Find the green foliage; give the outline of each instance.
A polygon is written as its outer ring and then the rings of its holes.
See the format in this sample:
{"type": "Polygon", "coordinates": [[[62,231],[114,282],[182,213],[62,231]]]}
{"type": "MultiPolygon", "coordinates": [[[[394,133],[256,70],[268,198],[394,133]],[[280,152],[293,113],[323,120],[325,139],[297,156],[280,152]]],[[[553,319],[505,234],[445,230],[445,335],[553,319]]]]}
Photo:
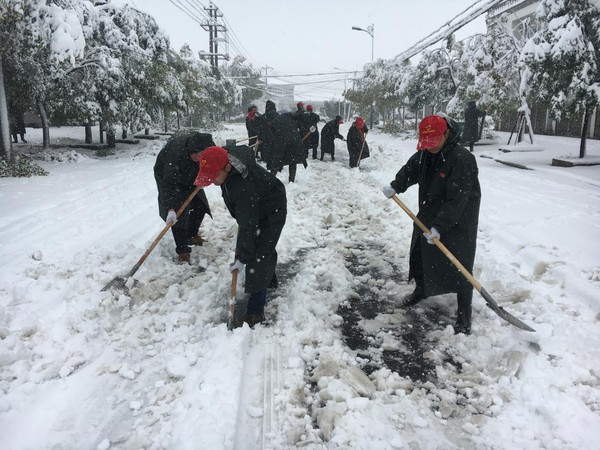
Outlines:
{"type": "Polygon", "coordinates": [[[20,177],[43,176],[48,175],[48,172],[36,164],[32,160],[22,157],[13,162],[10,162],[4,159],[0,159],[0,178],[5,177],[20,177]]]}

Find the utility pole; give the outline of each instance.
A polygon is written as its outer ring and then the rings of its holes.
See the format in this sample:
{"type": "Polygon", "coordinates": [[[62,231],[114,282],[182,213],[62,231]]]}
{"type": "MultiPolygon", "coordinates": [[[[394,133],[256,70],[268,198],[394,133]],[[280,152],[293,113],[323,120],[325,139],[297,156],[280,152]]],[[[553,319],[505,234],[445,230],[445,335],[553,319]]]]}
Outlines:
{"type": "Polygon", "coordinates": [[[264,66],[260,69],[265,71],[265,94],[268,100],[269,95],[268,84],[268,71],[269,69],[273,70],[273,68],[267,65],[264,66]]]}
{"type": "MultiPolygon", "coordinates": [[[[353,25],[352,30],[362,31],[367,33],[371,37],[372,43],[371,60],[371,64],[373,64],[374,58],[374,24],[372,24],[365,29],[358,27],[354,26],[353,25]]],[[[374,117],[373,104],[373,100],[371,101],[370,110],[370,128],[373,129],[374,117]]]]}
{"type": "Polygon", "coordinates": [[[201,26],[204,30],[209,32],[209,53],[201,53],[201,58],[208,57],[214,74],[218,78],[220,78],[218,67],[219,59],[230,60],[228,53],[219,53],[218,48],[218,42],[223,39],[218,38],[218,31],[227,32],[227,28],[223,25],[218,23],[217,19],[224,16],[219,10],[211,1],[208,7],[204,7],[204,10],[208,11],[210,19],[209,21],[201,24],[201,26]]]}

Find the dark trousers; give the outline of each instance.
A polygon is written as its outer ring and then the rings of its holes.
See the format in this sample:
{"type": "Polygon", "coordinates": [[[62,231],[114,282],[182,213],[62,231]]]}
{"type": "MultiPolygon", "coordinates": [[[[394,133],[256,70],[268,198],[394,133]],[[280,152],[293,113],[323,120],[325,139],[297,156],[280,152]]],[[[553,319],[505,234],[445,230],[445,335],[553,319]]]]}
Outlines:
{"type": "MultiPolygon", "coordinates": [[[[295,180],[297,169],[297,164],[290,164],[289,167],[289,182],[294,182],[295,180]]],[[[274,175],[275,175],[283,169],[279,169],[271,168],[270,172],[274,175]]]]}
{"type": "Polygon", "coordinates": [[[255,292],[250,295],[247,306],[247,314],[255,314],[264,315],[264,308],[266,303],[266,299],[267,291],[258,291],[260,292],[255,292]]]}
{"type": "MultiPolygon", "coordinates": [[[[331,155],[331,159],[332,161],[335,160],[334,155],[335,152],[332,148],[331,155]]],[[[324,156],[325,152],[324,153],[322,149],[321,152],[320,160],[324,160],[324,156]]]]}
{"type": "Polygon", "coordinates": [[[289,167],[289,182],[294,182],[295,180],[297,169],[297,165],[295,164],[290,164],[289,167]]]}
{"type": "Polygon", "coordinates": [[[13,139],[13,143],[18,143],[18,141],[17,136],[20,135],[21,140],[24,144],[25,143],[27,142],[24,137],[24,133],[20,133],[14,132],[12,134],[13,139]]]}
{"type": "Polygon", "coordinates": [[[176,246],[176,252],[178,255],[184,253],[191,253],[191,248],[189,245],[189,240],[193,237],[197,235],[201,224],[206,213],[206,209],[203,203],[197,199],[192,202],[192,207],[187,209],[180,217],[171,229],[176,246]]]}
{"type": "Polygon", "coordinates": [[[472,310],[472,305],[473,289],[471,286],[470,288],[457,292],[457,318],[456,323],[460,326],[465,326],[470,328],[471,324],[472,310]]]}
{"type": "MultiPolygon", "coordinates": [[[[470,327],[472,314],[472,307],[473,287],[471,286],[457,292],[457,325],[462,325],[470,327]]],[[[412,274],[416,285],[415,291],[423,293],[424,291],[424,276],[422,268],[422,256],[419,245],[417,242],[417,247],[411,256],[411,262],[414,262],[415,267],[412,274]]],[[[423,236],[419,239],[425,239],[423,236]]]]}
{"type": "Polygon", "coordinates": [[[318,145],[313,147],[312,148],[312,159],[317,159],[318,157],[317,153],[318,145]]]}

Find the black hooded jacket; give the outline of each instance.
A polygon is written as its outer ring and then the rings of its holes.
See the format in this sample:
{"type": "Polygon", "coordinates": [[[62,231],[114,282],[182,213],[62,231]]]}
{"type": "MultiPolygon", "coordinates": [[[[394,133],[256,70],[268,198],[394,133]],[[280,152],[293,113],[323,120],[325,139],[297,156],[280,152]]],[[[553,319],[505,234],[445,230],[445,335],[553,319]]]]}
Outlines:
{"type": "MultiPolygon", "coordinates": [[[[412,185],[419,184],[419,210],[417,216],[428,228],[435,227],[441,234],[440,240],[467,269],[472,272],[475,256],[478,220],[481,196],[476,159],[468,150],[458,144],[459,137],[455,131],[456,125],[453,121],[447,119],[451,128],[451,133],[444,147],[436,155],[426,151],[417,151],[399,171],[391,185],[398,193],[404,192],[412,185]]],[[[415,223],[412,235],[409,280],[422,271],[424,275],[425,295],[429,296],[459,291],[471,287],[467,280],[435,245],[427,244],[420,229],[415,223]],[[419,260],[415,252],[421,249],[422,268],[416,266],[419,260]]]]}
{"type": "MultiPolygon", "coordinates": [[[[215,144],[210,134],[194,132],[184,135],[174,136],[169,139],[158,155],[154,167],[154,174],[158,190],[158,204],[160,217],[165,220],[169,209],[178,210],[195,188],[194,183],[199,170],[199,164],[190,158],[190,153],[197,152],[215,144]]],[[[200,190],[196,196],[196,200],[200,200],[210,215],[210,207],[204,191],[200,190]]]]}
{"type": "Polygon", "coordinates": [[[246,264],[246,274],[245,291],[251,293],[265,290],[273,277],[277,261],[277,253],[275,249],[286,220],[287,210],[286,192],[283,183],[275,176],[256,163],[253,153],[246,145],[227,149],[232,170],[221,187],[223,199],[231,215],[237,222],[239,227],[236,248],[236,256],[241,262],[246,264]]]}
{"type": "Polygon", "coordinates": [[[272,160],[272,168],[280,171],[284,166],[299,163],[306,164],[306,152],[303,147],[301,137],[293,113],[288,113],[279,114],[274,123],[275,135],[275,145],[272,160]]]}
{"type": "Polygon", "coordinates": [[[369,130],[365,124],[363,128],[364,142],[359,131],[355,123],[349,128],[347,135],[347,146],[349,154],[350,164],[351,167],[355,167],[360,160],[364,160],[370,156],[369,147],[366,141],[366,136],[369,130]]]}
{"type": "Polygon", "coordinates": [[[278,116],[275,103],[267,99],[265,106],[265,113],[258,118],[259,122],[258,131],[259,140],[261,141],[260,148],[260,152],[264,161],[266,161],[268,168],[270,168],[273,157],[273,153],[275,145],[275,130],[274,123],[278,116]]]}
{"type": "Polygon", "coordinates": [[[333,154],[335,150],[334,138],[344,140],[343,136],[340,134],[339,129],[340,124],[339,123],[340,117],[327,122],[322,129],[321,134],[321,149],[323,153],[328,153],[333,154]]]}

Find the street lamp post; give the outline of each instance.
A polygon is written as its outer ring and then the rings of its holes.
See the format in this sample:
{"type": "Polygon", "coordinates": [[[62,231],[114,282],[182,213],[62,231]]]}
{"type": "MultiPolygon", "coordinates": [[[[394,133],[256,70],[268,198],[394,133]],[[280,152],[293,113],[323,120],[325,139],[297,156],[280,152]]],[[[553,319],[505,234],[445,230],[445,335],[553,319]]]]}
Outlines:
{"type": "MultiPolygon", "coordinates": [[[[344,112],[343,119],[345,121],[347,121],[347,116],[346,111],[347,101],[345,95],[347,88],[347,77],[348,79],[347,73],[345,73],[344,86],[344,96],[343,94],[344,102],[344,109],[343,114],[344,112]]],[[[334,70],[338,70],[347,72],[346,70],[341,68],[335,67],[333,67],[334,70]]]]}
{"type": "MultiPolygon", "coordinates": [[[[365,29],[358,27],[354,26],[353,25],[352,30],[362,31],[365,32],[370,35],[372,42],[371,63],[373,63],[374,59],[374,24],[372,24],[365,29]]],[[[371,102],[370,113],[370,128],[373,129],[373,122],[374,118],[373,109],[373,102],[371,102]]]]}

